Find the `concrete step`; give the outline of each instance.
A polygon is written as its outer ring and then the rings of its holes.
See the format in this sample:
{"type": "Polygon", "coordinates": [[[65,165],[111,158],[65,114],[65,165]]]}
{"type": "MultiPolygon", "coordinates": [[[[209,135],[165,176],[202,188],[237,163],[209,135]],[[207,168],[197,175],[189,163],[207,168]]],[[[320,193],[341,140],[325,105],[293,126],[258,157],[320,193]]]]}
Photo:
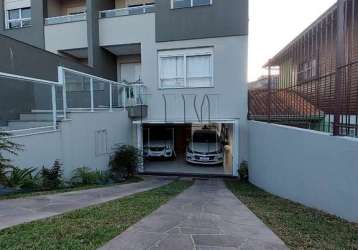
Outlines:
{"type": "Polygon", "coordinates": [[[17,120],[13,120],[8,122],[8,126],[7,127],[12,129],[7,129],[10,130],[17,130],[24,129],[35,128],[51,126],[53,125],[51,121],[27,121],[17,120]]]}
{"type": "Polygon", "coordinates": [[[16,127],[11,127],[7,126],[9,127],[0,127],[0,130],[10,132],[8,131],[13,131],[9,134],[11,134],[11,136],[16,136],[27,135],[35,133],[48,132],[53,131],[53,129],[52,127],[44,128],[31,128],[31,130],[20,130],[16,127]]]}
{"type": "MultiPolygon", "coordinates": [[[[23,121],[52,121],[53,117],[52,118],[52,113],[22,113],[24,114],[20,114],[20,120],[23,121]]],[[[58,113],[57,118],[57,120],[60,121],[63,119],[63,115],[59,115],[58,113]]]]}

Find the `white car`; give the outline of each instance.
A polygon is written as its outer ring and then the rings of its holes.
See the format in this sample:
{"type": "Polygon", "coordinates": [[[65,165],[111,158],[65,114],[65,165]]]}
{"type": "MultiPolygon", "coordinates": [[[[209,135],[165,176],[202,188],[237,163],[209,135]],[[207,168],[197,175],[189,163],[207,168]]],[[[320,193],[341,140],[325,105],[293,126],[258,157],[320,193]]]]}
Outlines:
{"type": "Polygon", "coordinates": [[[193,164],[208,165],[217,165],[222,164],[224,160],[224,156],[223,147],[220,141],[219,137],[215,131],[207,129],[201,129],[203,130],[198,130],[193,133],[192,140],[187,147],[186,154],[186,161],[193,164]]]}
{"type": "Polygon", "coordinates": [[[169,159],[173,159],[175,158],[175,154],[174,147],[172,143],[167,141],[151,141],[150,144],[145,145],[143,150],[143,154],[145,158],[158,158],[169,159]]]}

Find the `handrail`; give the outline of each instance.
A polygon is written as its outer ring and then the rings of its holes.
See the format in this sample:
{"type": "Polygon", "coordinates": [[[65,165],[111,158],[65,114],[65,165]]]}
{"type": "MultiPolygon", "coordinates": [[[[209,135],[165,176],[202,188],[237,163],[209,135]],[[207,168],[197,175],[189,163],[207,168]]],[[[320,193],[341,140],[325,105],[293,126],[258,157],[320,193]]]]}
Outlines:
{"type": "Polygon", "coordinates": [[[184,113],[184,123],[186,123],[186,104],[185,95],[184,94],[180,95],[182,96],[182,98],[184,105],[184,111],[183,109],[184,113]]]}
{"type": "Polygon", "coordinates": [[[154,8],[155,4],[154,3],[152,4],[145,4],[140,6],[136,6],[123,8],[114,9],[101,11],[99,13],[99,18],[107,18],[125,16],[140,14],[143,14],[150,13],[154,12],[154,8]],[[137,10],[141,11],[141,13],[136,12],[134,11],[139,11],[137,10]],[[132,14],[131,12],[132,10],[132,14]]]}
{"type": "Polygon", "coordinates": [[[52,17],[45,18],[45,25],[52,25],[66,23],[82,21],[85,21],[87,18],[87,14],[85,13],[81,13],[79,14],[67,15],[52,17]]]}
{"type": "Polygon", "coordinates": [[[165,94],[162,94],[162,95],[164,102],[164,106],[165,118],[165,122],[167,122],[167,100],[165,94]]]}
{"type": "Polygon", "coordinates": [[[61,66],[59,66],[59,68],[65,71],[76,74],[81,76],[90,78],[95,80],[109,83],[114,85],[118,85],[126,87],[128,86],[130,86],[123,81],[121,82],[117,82],[110,80],[106,79],[96,76],[81,72],[71,69],[61,66]]]}
{"type": "Polygon", "coordinates": [[[210,124],[211,118],[211,105],[209,96],[206,93],[203,97],[203,98],[201,106],[201,122],[203,122],[203,108],[205,100],[207,100],[208,106],[208,120],[210,124]]]}
{"type": "Polygon", "coordinates": [[[0,72],[0,77],[2,77],[15,80],[23,80],[27,82],[39,83],[41,84],[53,86],[62,86],[62,84],[58,83],[58,82],[46,80],[29,77],[24,76],[20,75],[11,74],[9,73],[0,72]]]}
{"type": "MultiPolygon", "coordinates": [[[[68,94],[65,74],[68,73],[72,75],[81,77],[88,78],[90,83],[91,106],[87,108],[93,112],[98,109],[95,103],[95,97],[94,84],[98,82],[107,86],[109,86],[109,99],[108,97],[104,100],[104,104],[99,104],[108,107],[110,112],[113,111],[113,86],[118,87],[118,90],[123,89],[124,91],[116,93],[118,100],[120,100],[120,96],[122,95],[121,101],[118,102],[119,107],[125,107],[127,102],[126,90],[133,88],[138,90],[135,96],[135,102],[133,106],[139,105],[143,106],[145,102],[144,98],[145,86],[140,80],[133,83],[124,82],[117,82],[85,73],[61,66],[58,66],[58,80],[54,81],[46,80],[3,72],[0,72],[0,78],[10,79],[15,81],[28,82],[34,84],[49,86],[52,107],[48,111],[52,113],[52,127],[55,132],[58,128],[58,112],[63,112],[63,120],[67,120],[67,112],[76,107],[68,107],[67,96],[68,94]],[[62,103],[63,107],[59,108],[57,105],[57,100],[58,90],[62,90],[62,103]]],[[[47,127],[27,128],[15,130],[10,127],[7,128],[12,130],[12,132],[39,130],[47,127]]]]}
{"type": "Polygon", "coordinates": [[[196,104],[197,96],[198,95],[195,95],[193,104],[194,106],[194,110],[196,114],[198,121],[201,122],[197,108],[196,104]]]}

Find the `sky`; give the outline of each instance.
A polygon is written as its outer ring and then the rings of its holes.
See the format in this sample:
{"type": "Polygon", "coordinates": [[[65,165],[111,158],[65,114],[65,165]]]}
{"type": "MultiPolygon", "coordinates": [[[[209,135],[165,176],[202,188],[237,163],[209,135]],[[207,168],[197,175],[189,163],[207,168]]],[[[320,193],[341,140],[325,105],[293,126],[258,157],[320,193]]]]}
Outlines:
{"type": "Polygon", "coordinates": [[[265,63],[282,49],[330,7],[337,1],[335,0],[249,0],[250,6],[249,60],[248,77],[249,81],[253,81],[266,72],[261,68],[265,63]]]}

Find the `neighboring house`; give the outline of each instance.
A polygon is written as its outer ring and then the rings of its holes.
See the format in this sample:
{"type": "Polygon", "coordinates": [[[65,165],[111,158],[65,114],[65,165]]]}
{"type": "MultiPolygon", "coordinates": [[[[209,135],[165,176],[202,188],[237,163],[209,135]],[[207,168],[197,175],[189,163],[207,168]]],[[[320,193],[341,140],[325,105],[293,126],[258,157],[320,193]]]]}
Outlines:
{"type": "MultiPolygon", "coordinates": [[[[272,72],[274,70],[279,72],[278,81],[271,88],[272,94],[284,90],[288,93],[294,93],[294,96],[285,99],[286,113],[275,113],[275,109],[271,109],[272,113],[267,115],[266,120],[269,118],[277,121],[281,119],[282,123],[294,123],[295,117],[300,116],[305,118],[308,123],[317,118],[317,110],[324,112],[324,119],[325,125],[321,127],[321,130],[332,132],[337,135],[343,135],[358,136],[358,80],[357,76],[358,68],[358,49],[357,45],[358,31],[358,5],[356,0],[339,0],[306,29],[276,55],[268,61],[265,66],[272,72]],[[308,112],[304,103],[315,107],[308,112]],[[289,106],[296,106],[299,110],[293,111],[289,106]]],[[[261,113],[267,112],[261,109],[261,113]]]]}
{"type": "MultiPolygon", "coordinates": [[[[260,78],[255,81],[250,82],[248,88],[250,89],[248,90],[263,89],[268,89],[269,85],[269,78],[266,76],[261,76],[260,78]]],[[[272,88],[276,88],[279,79],[279,75],[271,75],[271,81],[270,83],[272,88]]]]}
{"type": "MultiPolygon", "coordinates": [[[[232,149],[233,164],[230,169],[230,175],[237,175],[237,170],[240,162],[247,159],[247,78],[248,30],[248,0],[158,0],[154,1],[144,0],[78,0],[74,1],[64,0],[0,0],[0,33],[62,56],[79,65],[87,65],[91,68],[90,73],[116,82],[142,82],[146,89],[141,95],[140,101],[146,104],[145,108],[137,110],[137,117],[131,116],[131,132],[118,127],[118,132],[132,135],[134,145],[142,147],[144,139],[143,126],[147,129],[153,126],[179,126],[183,129],[194,124],[212,123],[217,125],[217,130],[226,131],[225,135],[230,135],[227,141],[232,149]]],[[[80,107],[85,97],[78,95],[67,102],[80,107]]],[[[96,85],[95,91],[107,91],[105,85],[96,85]]],[[[68,91],[86,90],[85,81],[82,88],[69,88],[68,91]]],[[[185,139],[179,147],[185,152],[185,139]]],[[[131,91],[126,98],[132,96],[131,91]]]]}

